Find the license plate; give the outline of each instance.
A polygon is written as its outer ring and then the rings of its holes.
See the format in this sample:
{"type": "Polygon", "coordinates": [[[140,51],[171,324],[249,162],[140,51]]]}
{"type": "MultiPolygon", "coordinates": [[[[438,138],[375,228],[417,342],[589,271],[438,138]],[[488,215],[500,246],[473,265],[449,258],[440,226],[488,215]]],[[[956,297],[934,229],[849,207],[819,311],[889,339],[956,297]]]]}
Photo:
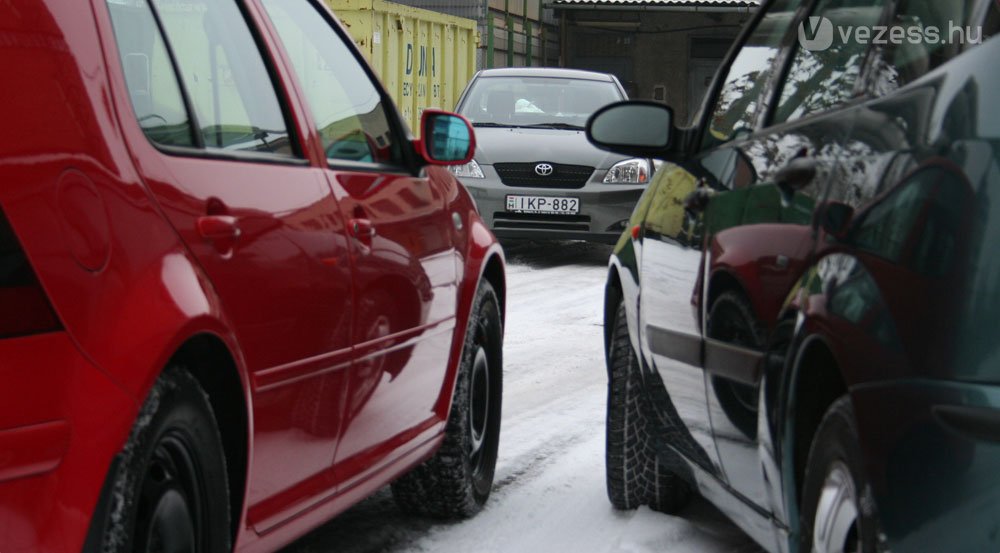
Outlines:
{"type": "Polygon", "coordinates": [[[579,211],[580,203],[579,198],[571,197],[520,196],[518,195],[508,195],[506,198],[506,207],[507,211],[522,213],[557,214],[577,214],[579,211]]]}

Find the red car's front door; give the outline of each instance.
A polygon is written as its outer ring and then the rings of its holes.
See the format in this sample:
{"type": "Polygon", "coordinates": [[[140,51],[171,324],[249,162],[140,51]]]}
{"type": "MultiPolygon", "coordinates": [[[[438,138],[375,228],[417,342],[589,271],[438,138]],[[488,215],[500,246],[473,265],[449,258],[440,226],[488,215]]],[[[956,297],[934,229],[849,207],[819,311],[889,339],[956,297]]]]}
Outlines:
{"type": "Polygon", "coordinates": [[[444,414],[434,412],[445,378],[453,334],[457,294],[457,257],[454,246],[455,223],[446,208],[449,191],[454,192],[454,182],[443,168],[429,168],[418,177],[412,174],[408,140],[386,97],[366,71],[348,39],[336,32],[327,12],[307,2],[262,1],[308,103],[329,167],[327,175],[346,222],[354,274],[355,314],[352,333],[356,354],[351,372],[344,427],[336,456],[338,479],[348,487],[406,450],[405,445],[440,432],[444,414]]]}
{"type": "Polygon", "coordinates": [[[358,172],[330,171],[331,178],[346,195],[340,199],[352,235],[357,304],[354,330],[356,361],[352,371],[345,430],[337,452],[338,469],[343,476],[360,476],[375,469],[403,444],[440,429],[444,414],[434,412],[445,375],[455,325],[456,279],[456,260],[442,186],[429,177],[416,178],[403,175],[379,176],[358,172]]]}

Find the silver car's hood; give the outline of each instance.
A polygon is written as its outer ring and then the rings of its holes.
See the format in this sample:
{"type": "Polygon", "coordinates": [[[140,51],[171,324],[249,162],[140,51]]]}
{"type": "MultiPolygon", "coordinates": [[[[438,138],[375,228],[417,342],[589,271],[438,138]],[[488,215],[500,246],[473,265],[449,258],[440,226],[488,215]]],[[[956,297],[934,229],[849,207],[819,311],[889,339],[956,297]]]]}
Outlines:
{"type": "Polygon", "coordinates": [[[597,149],[587,139],[584,131],[556,129],[532,128],[507,128],[477,127],[475,131],[477,145],[475,158],[478,163],[490,165],[500,162],[547,162],[564,164],[592,166],[599,169],[608,169],[615,163],[627,157],[597,149]]]}

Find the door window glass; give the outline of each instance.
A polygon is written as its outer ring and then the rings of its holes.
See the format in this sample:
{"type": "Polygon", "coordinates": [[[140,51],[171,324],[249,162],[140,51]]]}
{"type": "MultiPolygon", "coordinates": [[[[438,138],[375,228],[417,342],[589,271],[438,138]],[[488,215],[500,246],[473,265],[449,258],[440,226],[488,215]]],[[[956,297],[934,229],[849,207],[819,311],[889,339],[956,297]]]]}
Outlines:
{"type": "Polygon", "coordinates": [[[795,0],[777,0],[771,6],[733,61],[711,112],[702,143],[706,148],[731,140],[741,133],[753,131],[757,114],[771,80],[781,43],[787,32],[800,2],[795,0]]]}
{"type": "Polygon", "coordinates": [[[906,40],[891,42],[880,56],[878,73],[875,77],[877,94],[885,94],[913,81],[959,54],[967,44],[977,43],[985,39],[983,28],[971,25],[970,21],[979,2],[975,0],[956,0],[945,2],[938,0],[902,0],[897,9],[893,26],[902,30],[896,32],[906,40]]]}
{"type": "Polygon", "coordinates": [[[812,15],[800,24],[797,52],[785,79],[773,122],[778,123],[798,119],[813,113],[823,112],[847,101],[854,95],[854,89],[864,63],[870,41],[877,38],[878,26],[882,16],[884,3],[867,0],[821,0],[812,15]],[[823,40],[824,36],[833,40],[829,45],[823,40]]]}
{"type": "Polygon", "coordinates": [[[311,109],[313,119],[320,134],[328,159],[378,163],[397,162],[401,159],[399,144],[394,139],[391,126],[382,102],[381,94],[350,49],[318,10],[307,1],[265,0],[264,5],[288,54],[311,109]]]}
{"type": "Polygon", "coordinates": [[[191,125],[176,76],[161,34],[149,6],[145,0],[136,0],[128,4],[108,0],[107,4],[112,20],[121,63],[134,112],[143,131],[154,143],[170,146],[195,146],[191,125]]]}
{"type": "Polygon", "coordinates": [[[232,0],[153,0],[176,60],[184,87],[190,98],[206,148],[292,155],[292,148],[283,113],[270,77],[257,45],[240,10],[232,0]]]}

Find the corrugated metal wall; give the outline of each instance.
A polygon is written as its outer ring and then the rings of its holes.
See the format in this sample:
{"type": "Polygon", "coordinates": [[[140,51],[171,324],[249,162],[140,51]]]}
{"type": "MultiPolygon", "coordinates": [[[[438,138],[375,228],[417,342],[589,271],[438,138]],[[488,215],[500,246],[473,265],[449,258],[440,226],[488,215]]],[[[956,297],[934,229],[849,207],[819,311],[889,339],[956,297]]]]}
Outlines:
{"type": "Polygon", "coordinates": [[[425,108],[432,107],[453,110],[458,97],[476,70],[477,25],[475,21],[381,0],[325,0],[341,20],[379,76],[413,131],[417,134],[420,115],[425,108]]]}
{"type": "Polygon", "coordinates": [[[477,54],[477,69],[496,67],[558,65],[559,41],[557,21],[551,9],[542,9],[542,0],[395,0],[402,4],[476,20],[481,38],[477,54]],[[513,31],[508,39],[508,28],[513,31]]]}

